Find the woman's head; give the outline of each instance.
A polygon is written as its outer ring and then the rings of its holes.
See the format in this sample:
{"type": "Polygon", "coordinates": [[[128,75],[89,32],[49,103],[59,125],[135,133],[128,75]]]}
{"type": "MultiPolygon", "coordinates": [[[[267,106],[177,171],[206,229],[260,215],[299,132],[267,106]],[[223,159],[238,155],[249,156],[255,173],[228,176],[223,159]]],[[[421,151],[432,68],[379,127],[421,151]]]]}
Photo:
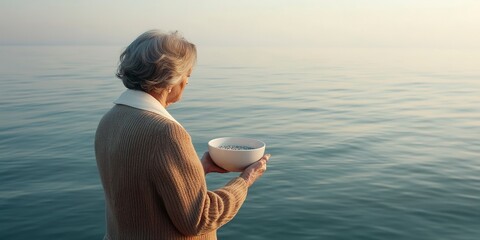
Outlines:
{"type": "Polygon", "coordinates": [[[176,32],[170,33],[163,33],[157,30],[151,30],[142,34],[129,45],[120,56],[120,62],[116,76],[121,79],[126,88],[140,90],[148,93],[157,92],[182,83],[189,75],[196,61],[197,54],[195,45],[189,42],[176,32]]]}

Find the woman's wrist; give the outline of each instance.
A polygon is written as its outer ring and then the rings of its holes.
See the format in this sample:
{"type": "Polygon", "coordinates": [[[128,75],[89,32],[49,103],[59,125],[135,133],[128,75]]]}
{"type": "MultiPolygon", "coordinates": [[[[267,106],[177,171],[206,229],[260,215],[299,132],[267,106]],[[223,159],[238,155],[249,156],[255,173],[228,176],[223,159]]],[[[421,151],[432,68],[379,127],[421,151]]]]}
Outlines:
{"type": "Polygon", "coordinates": [[[239,177],[243,179],[244,179],[247,184],[248,188],[251,184],[251,174],[242,173],[239,177]]]}

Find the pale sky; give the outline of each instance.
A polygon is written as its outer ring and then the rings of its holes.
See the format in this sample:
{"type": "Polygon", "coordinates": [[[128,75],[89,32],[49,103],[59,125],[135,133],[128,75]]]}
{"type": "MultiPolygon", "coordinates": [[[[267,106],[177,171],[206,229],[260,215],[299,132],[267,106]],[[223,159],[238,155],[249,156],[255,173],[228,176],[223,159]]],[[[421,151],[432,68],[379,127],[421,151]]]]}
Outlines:
{"type": "Polygon", "coordinates": [[[293,46],[316,47],[389,47],[452,48],[480,48],[480,0],[235,0],[44,0],[0,0],[0,44],[81,44],[124,45],[129,43],[137,36],[148,29],[178,30],[189,40],[199,45],[218,46],[293,46]]]}

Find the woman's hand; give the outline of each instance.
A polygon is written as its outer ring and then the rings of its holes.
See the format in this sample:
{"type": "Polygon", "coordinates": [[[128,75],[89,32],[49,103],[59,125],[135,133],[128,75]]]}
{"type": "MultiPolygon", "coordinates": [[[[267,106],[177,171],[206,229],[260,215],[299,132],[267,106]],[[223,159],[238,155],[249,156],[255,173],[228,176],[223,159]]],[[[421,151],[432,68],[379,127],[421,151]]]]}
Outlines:
{"type": "Polygon", "coordinates": [[[247,186],[250,187],[255,181],[261,177],[266,170],[267,166],[267,163],[271,155],[269,154],[265,154],[260,160],[254,163],[249,166],[241,173],[240,177],[244,178],[247,183],[247,186]]]}
{"type": "Polygon", "coordinates": [[[208,152],[205,152],[203,156],[202,157],[201,161],[205,174],[207,174],[211,172],[223,173],[227,173],[230,172],[220,167],[214,163],[208,152]]]}

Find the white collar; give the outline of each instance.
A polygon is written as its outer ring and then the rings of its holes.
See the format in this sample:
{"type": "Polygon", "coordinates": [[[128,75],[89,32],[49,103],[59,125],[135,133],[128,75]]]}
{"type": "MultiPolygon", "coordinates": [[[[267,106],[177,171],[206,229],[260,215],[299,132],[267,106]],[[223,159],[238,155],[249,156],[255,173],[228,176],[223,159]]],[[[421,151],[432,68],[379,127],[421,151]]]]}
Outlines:
{"type": "Polygon", "coordinates": [[[168,112],[161,104],[159,101],[149,94],[145,92],[138,90],[128,89],[122,93],[118,99],[113,102],[116,104],[127,105],[127,106],[152,112],[160,115],[175,122],[180,125],[168,112]]]}

